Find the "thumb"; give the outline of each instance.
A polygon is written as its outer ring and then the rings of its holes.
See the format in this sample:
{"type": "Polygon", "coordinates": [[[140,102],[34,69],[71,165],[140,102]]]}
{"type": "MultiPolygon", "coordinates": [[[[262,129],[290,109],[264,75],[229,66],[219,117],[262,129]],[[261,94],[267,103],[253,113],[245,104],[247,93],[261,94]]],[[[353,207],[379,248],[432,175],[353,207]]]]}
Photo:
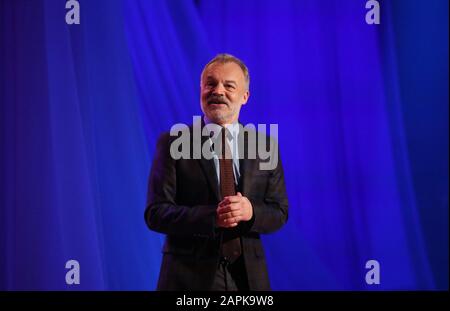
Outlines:
{"type": "Polygon", "coordinates": [[[242,197],[242,194],[239,192],[237,192],[237,195],[240,197],[242,197]]]}

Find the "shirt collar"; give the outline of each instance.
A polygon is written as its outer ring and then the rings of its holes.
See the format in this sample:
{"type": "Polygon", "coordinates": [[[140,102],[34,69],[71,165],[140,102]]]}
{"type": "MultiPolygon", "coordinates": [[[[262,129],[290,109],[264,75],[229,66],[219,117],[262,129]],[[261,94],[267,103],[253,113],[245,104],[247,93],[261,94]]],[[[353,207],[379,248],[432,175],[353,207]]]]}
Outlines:
{"type": "MultiPolygon", "coordinates": [[[[226,125],[225,127],[228,129],[231,134],[232,137],[228,137],[229,139],[233,139],[238,137],[239,131],[239,125],[238,121],[235,121],[234,123],[226,125]]],[[[212,130],[215,131],[215,130],[220,131],[222,128],[223,127],[219,125],[210,121],[205,115],[203,119],[206,125],[207,123],[209,127],[212,127],[212,130]]]]}

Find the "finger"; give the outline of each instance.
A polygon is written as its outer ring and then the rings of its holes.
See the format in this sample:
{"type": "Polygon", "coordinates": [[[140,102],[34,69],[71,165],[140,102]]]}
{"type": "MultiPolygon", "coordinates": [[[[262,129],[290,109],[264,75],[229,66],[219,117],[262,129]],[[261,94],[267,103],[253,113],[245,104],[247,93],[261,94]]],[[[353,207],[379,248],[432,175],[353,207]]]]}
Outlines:
{"type": "Polygon", "coordinates": [[[240,217],[233,217],[225,219],[224,218],[224,222],[229,223],[227,224],[232,224],[236,223],[236,224],[240,221],[240,217]]]}
{"type": "Polygon", "coordinates": [[[230,218],[228,215],[228,213],[222,213],[224,214],[219,214],[219,216],[218,216],[221,221],[226,220],[224,219],[230,218]]]}
{"type": "Polygon", "coordinates": [[[228,223],[232,222],[232,219],[233,217],[231,213],[227,213],[223,214],[219,215],[219,216],[224,222],[228,223]]]}
{"type": "Polygon", "coordinates": [[[222,206],[230,203],[230,199],[229,201],[228,197],[225,197],[219,204],[218,206],[222,206]]]}
{"type": "Polygon", "coordinates": [[[225,205],[221,206],[218,208],[218,212],[221,213],[230,212],[230,211],[238,209],[236,207],[236,203],[232,203],[225,205]]]}
{"type": "Polygon", "coordinates": [[[238,222],[224,222],[224,227],[230,228],[228,227],[234,227],[238,225],[238,222]]]}
{"type": "Polygon", "coordinates": [[[217,213],[221,214],[234,211],[239,210],[241,209],[241,205],[238,203],[232,203],[218,208],[217,211],[217,213]]]}
{"type": "Polygon", "coordinates": [[[226,228],[234,227],[238,225],[238,223],[237,222],[219,221],[218,224],[219,227],[226,228]]]}
{"type": "Polygon", "coordinates": [[[233,219],[235,223],[239,223],[242,219],[242,216],[235,216],[233,219]]]}
{"type": "Polygon", "coordinates": [[[219,213],[219,218],[222,219],[230,219],[234,217],[239,217],[243,215],[242,211],[238,210],[240,211],[236,211],[220,214],[219,213]]]}
{"type": "Polygon", "coordinates": [[[240,202],[242,197],[243,196],[234,195],[236,196],[228,196],[223,199],[226,200],[231,203],[233,203],[240,202]]]}
{"type": "Polygon", "coordinates": [[[216,210],[218,212],[216,213],[221,213],[228,212],[229,204],[231,203],[226,203],[228,204],[219,205],[216,210]]]}
{"type": "Polygon", "coordinates": [[[242,194],[239,192],[237,192],[237,196],[242,197],[242,194]]]}
{"type": "Polygon", "coordinates": [[[239,217],[243,215],[243,214],[242,210],[239,210],[231,212],[231,217],[239,217]]]}

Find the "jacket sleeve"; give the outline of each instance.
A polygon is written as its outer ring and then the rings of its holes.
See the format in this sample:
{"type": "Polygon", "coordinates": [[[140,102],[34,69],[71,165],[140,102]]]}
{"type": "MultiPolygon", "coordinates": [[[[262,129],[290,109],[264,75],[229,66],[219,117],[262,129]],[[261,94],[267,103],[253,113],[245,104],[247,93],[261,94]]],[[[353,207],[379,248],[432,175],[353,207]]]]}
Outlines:
{"type": "Polygon", "coordinates": [[[158,141],[155,155],[149,177],[147,203],[145,214],[145,220],[148,227],[152,230],[170,235],[178,235],[186,237],[193,236],[202,237],[215,238],[217,233],[216,224],[216,206],[206,205],[185,206],[176,204],[177,183],[176,162],[170,155],[170,144],[173,138],[168,133],[164,133],[160,137],[158,141]]]}
{"type": "Polygon", "coordinates": [[[253,232],[265,234],[279,230],[288,220],[288,201],[284,177],[284,173],[277,146],[274,152],[276,152],[276,158],[277,164],[275,168],[269,172],[268,180],[265,192],[262,199],[249,198],[253,208],[253,215],[251,220],[246,223],[245,228],[247,232],[253,232]]]}

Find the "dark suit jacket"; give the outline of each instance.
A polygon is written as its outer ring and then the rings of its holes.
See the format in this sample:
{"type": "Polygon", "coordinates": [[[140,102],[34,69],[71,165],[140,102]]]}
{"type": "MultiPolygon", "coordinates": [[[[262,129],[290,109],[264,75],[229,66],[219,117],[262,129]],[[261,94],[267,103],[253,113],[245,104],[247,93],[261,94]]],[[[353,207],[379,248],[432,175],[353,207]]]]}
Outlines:
{"type": "MultiPolygon", "coordinates": [[[[240,176],[238,190],[251,201],[254,215],[250,221],[242,222],[234,229],[219,229],[216,225],[216,210],[221,198],[217,177],[213,160],[199,159],[184,159],[174,160],[170,155],[170,144],[177,138],[165,133],[160,136],[149,179],[148,197],[145,215],[145,221],[150,229],[166,234],[166,240],[162,250],[163,256],[157,290],[210,290],[219,260],[220,239],[222,230],[233,230],[241,236],[244,258],[250,290],[270,290],[270,286],[263,247],[259,235],[274,232],[284,225],[288,217],[288,204],[281,160],[274,170],[259,170],[260,158],[252,159],[245,158],[240,160],[240,176]]],[[[208,138],[202,136],[202,145],[208,138]]],[[[192,126],[188,129],[192,135],[192,126]]]]}

